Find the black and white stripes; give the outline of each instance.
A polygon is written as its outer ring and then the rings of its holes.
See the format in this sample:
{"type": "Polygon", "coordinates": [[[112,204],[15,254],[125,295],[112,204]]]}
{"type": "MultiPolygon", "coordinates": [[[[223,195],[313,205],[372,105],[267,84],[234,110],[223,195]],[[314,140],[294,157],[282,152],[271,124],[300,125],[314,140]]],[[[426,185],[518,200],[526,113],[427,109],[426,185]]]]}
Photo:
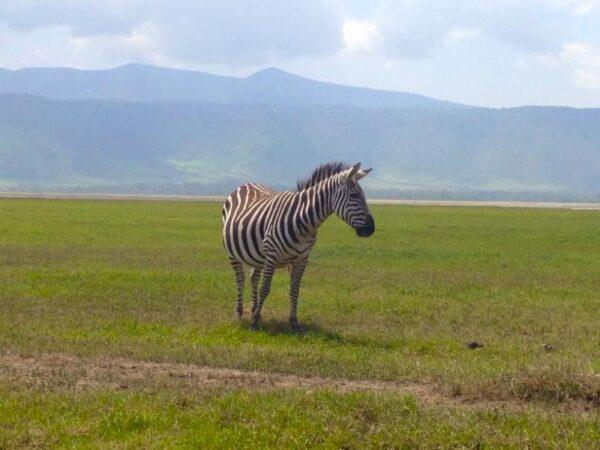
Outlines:
{"type": "Polygon", "coordinates": [[[297,301],[301,280],[320,225],[334,212],[355,229],[359,236],[368,237],[375,231],[374,219],[369,212],[364,195],[358,181],[369,173],[371,169],[361,171],[359,163],[351,167],[338,163],[330,163],[318,167],[309,178],[298,183],[298,189],[294,192],[278,192],[263,185],[248,183],[239,187],[229,195],[222,209],[223,229],[223,242],[236,275],[237,293],[237,314],[240,318],[243,313],[244,264],[251,266],[252,308],[252,327],[258,326],[264,300],[268,296],[272,277],[276,268],[289,266],[291,277],[290,298],[291,302],[289,320],[292,327],[297,329],[297,301]],[[259,291],[258,286],[261,273],[263,280],[259,291]]]}

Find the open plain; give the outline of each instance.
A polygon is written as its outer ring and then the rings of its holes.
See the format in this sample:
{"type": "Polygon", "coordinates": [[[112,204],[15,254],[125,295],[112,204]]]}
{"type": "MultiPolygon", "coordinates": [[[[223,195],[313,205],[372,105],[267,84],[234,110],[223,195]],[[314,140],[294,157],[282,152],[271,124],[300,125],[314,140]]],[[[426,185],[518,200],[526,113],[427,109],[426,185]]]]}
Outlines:
{"type": "Polygon", "coordinates": [[[235,282],[221,245],[220,203],[208,202],[98,200],[4,199],[0,201],[0,447],[244,447],[406,448],[425,447],[592,448],[600,446],[600,211],[420,205],[378,205],[371,207],[378,229],[370,239],[360,239],[338,218],[331,218],[322,229],[300,292],[299,317],[305,332],[293,333],[287,327],[288,271],[278,272],[263,311],[264,323],[258,332],[234,320],[235,282]]]}

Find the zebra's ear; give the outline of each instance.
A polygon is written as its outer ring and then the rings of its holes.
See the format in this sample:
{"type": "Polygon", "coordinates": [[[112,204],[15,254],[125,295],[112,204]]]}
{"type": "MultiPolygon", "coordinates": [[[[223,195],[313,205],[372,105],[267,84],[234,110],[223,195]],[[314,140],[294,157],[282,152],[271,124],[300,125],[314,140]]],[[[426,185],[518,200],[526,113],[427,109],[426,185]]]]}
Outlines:
{"type": "Polygon", "coordinates": [[[369,174],[372,170],[372,168],[371,168],[364,170],[360,170],[356,173],[355,178],[356,182],[357,181],[363,178],[369,174]]]}
{"type": "Polygon", "coordinates": [[[348,171],[346,175],[344,180],[345,182],[346,183],[354,177],[358,172],[360,168],[361,163],[359,161],[358,163],[351,167],[348,171]]]}

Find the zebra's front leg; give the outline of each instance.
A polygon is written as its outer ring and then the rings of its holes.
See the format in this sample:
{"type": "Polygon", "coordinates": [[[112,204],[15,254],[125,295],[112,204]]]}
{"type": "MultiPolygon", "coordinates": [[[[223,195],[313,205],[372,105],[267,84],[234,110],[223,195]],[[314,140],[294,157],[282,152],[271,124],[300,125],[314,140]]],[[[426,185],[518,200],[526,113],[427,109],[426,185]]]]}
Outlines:
{"type": "Polygon", "coordinates": [[[270,288],[273,275],[275,271],[275,264],[269,261],[267,261],[264,266],[262,271],[263,275],[262,283],[257,302],[256,307],[253,312],[251,327],[253,329],[257,329],[259,323],[261,318],[261,312],[264,302],[270,291],[270,288]]]}
{"type": "Polygon", "coordinates": [[[243,265],[238,261],[230,260],[230,264],[234,270],[235,274],[237,289],[237,294],[236,315],[239,320],[243,315],[243,300],[244,280],[244,276],[243,265]]]}
{"type": "Polygon", "coordinates": [[[308,261],[308,259],[302,259],[292,264],[290,276],[291,276],[290,291],[290,306],[289,323],[291,328],[295,331],[299,331],[300,329],[297,318],[297,303],[301,280],[308,261]]]}
{"type": "Polygon", "coordinates": [[[250,274],[251,285],[252,315],[256,311],[258,304],[258,285],[262,269],[258,267],[252,267],[250,274]]]}

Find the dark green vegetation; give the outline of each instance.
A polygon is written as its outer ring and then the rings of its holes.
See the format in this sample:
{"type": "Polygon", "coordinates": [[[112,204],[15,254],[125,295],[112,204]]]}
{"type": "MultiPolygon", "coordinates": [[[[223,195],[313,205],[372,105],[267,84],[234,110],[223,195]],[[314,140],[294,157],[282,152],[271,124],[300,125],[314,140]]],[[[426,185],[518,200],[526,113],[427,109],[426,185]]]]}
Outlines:
{"type": "Polygon", "coordinates": [[[265,70],[245,80],[143,66],[128,66],[112,71],[89,72],[60,69],[34,69],[0,74],[0,189],[66,189],[94,191],[208,193],[226,194],[241,181],[256,180],[290,187],[295,179],[308,175],[318,163],[339,159],[352,163],[359,161],[376,169],[365,185],[379,196],[406,195],[406,190],[424,190],[431,195],[509,198],[592,199],[600,196],[600,109],[533,107],[502,109],[468,108],[406,94],[352,88],[313,81],[275,70],[265,70]],[[49,98],[5,94],[40,94],[49,98]]]}
{"type": "Polygon", "coordinates": [[[299,320],[306,326],[305,334],[292,334],[287,327],[287,272],[278,273],[264,311],[265,326],[255,333],[233,319],[235,285],[220,243],[220,205],[197,203],[1,200],[0,215],[0,350],[23,355],[58,352],[85,357],[176,362],[334,378],[385,380],[428,385],[445,397],[471,400],[474,405],[421,403],[419,398],[392,393],[306,392],[300,389],[268,392],[150,383],[118,391],[106,388],[73,389],[58,370],[51,381],[13,378],[0,368],[0,445],[70,444],[152,446],[208,444],[223,445],[362,447],[366,445],[476,446],[591,447],[600,439],[599,399],[600,395],[600,213],[592,211],[422,207],[372,207],[378,229],[371,239],[358,239],[339,219],[331,219],[321,231],[300,294],[299,320]],[[509,408],[498,411],[492,402],[506,400],[509,408]],[[467,342],[482,342],[483,348],[468,350],[467,342]]]}

